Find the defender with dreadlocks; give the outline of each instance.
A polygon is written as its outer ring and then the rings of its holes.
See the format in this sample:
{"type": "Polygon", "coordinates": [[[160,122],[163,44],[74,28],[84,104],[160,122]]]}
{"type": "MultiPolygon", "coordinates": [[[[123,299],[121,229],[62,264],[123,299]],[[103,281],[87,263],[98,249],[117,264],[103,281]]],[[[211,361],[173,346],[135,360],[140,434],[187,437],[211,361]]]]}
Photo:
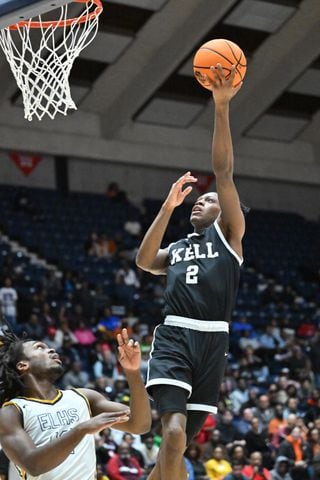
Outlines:
{"type": "Polygon", "coordinates": [[[0,372],[1,384],[0,401],[2,407],[0,411],[0,443],[7,456],[17,467],[22,479],[33,480],[94,480],[96,468],[94,434],[108,427],[112,427],[122,431],[140,434],[149,431],[151,423],[150,404],[140,374],[140,348],[138,342],[128,339],[128,332],[124,329],[117,337],[120,363],[126,375],[131,393],[130,410],[124,405],[106,400],[104,396],[90,389],[74,389],[62,391],[57,389],[54,384],[63,372],[63,366],[58,354],[43,342],[24,339],[20,339],[8,331],[0,334],[0,372]]]}

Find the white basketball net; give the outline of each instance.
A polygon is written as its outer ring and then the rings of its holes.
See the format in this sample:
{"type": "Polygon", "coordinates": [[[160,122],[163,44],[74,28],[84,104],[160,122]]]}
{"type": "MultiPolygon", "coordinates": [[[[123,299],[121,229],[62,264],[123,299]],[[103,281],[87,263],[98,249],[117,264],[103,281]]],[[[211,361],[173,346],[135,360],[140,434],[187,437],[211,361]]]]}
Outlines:
{"type": "Polygon", "coordinates": [[[25,118],[31,121],[35,115],[40,121],[46,114],[53,120],[58,112],[67,115],[68,110],[77,108],[71,96],[69,81],[69,76],[75,60],[83,49],[90,44],[96,35],[98,30],[99,15],[89,15],[97,7],[93,0],[89,0],[83,4],[84,10],[80,15],[71,25],[67,26],[68,14],[70,10],[70,4],[60,7],[60,26],[54,24],[45,28],[41,25],[46,21],[41,15],[32,19],[23,26],[18,26],[16,31],[8,27],[0,31],[0,44],[5,54],[18,85],[22,93],[25,113],[25,118]],[[35,29],[30,26],[31,21],[39,21],[40,27],[35,29]],[[81,23],[79,19],[85,17],[85,21],[81,23]]]}

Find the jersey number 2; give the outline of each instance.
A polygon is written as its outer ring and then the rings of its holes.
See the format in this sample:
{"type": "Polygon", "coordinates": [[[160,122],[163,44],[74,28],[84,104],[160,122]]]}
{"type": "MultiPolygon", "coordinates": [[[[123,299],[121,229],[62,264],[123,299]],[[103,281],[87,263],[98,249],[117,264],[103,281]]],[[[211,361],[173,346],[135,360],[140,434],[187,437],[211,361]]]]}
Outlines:
{"type": "Polygon", "coordinates": [[[199,267],[196,265],[191,265],[187,267],[186,272],[186,283],[189,284],[197,284],[198,282],[198,275],[199,267]]]}

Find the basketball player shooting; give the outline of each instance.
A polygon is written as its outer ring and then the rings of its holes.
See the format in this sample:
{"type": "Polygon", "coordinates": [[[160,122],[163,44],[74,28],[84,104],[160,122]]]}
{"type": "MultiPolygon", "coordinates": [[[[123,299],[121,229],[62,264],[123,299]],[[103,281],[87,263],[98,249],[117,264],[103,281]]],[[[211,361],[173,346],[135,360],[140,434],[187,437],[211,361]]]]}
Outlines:
{"type": "Polygon", "coordinates": [[[0,442],[8,458],[16,465],[22,479],[35,480],[95,480],[96,463],[94,435],[107,427],[137,434],[149,432],[151,424],[151,414],[149,400],[140,373],[140,348],[138,342],[129,339],[125,328],[117,337],[120,363],[126,375],[130,390],[130,409],[125,405],[109,401],[101,394],[89,389],[75,389],[60,391],[53,385],[63,372],[63,366],[56,352],[41,341],[23,340],[9,332],[3,333],[0,338],[1,384],[0,398],[2,407],[0,411],[0,442]]]}
{"type": "Polygon", "coordinates": [[[217,193],[207,193],[199,197],[193,207],[190,220],[195,232],[163,249],[160,246],[173,211],[182,203],[192,190],[190,183],[198,181],[189,171],[174,183],[156,218],[146,234],[139,249],[136,261],[138,266],[149,273],[167,275],[167,284],[165,294],[165,322],[155,329],[152,352],[150,356],[146,387],[155,402],[161,418],[163,438],[157,462],[147,480],[188,479],[183,457],[186,446],[200,429],[208,413],[216,413],[220,386],[223,377],[228,351],[228,339],[229,323],[238,287],[242,254],[242,240],[245,230],[245,222],[236,188],[233,179],[233,149],[229,121],[229,102],[239,91],[241,84],[236,87],[232,86],[235,74],[234,65],[227,80],[220,64],[211,68],[213,79],[206,78],[210,82],[215,108],[215,116],[212,149],[212,165],[216,180],[217,193]]]}

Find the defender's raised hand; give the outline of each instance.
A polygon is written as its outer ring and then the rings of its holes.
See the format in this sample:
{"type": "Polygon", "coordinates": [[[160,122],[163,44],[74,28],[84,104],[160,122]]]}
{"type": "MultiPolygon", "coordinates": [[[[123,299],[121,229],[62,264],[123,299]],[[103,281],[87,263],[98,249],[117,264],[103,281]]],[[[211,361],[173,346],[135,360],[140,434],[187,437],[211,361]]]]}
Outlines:
{"type": "Polygon", "coordinates": [[[118,347],[119,357],[119,361],[122,367],[126,370],[139,370],[141,361],[141,353],[140,349],[139,342],[132,340],[134,339],[129,339],[127,329],[123,328],[121,333],[117,334],[118,347]]]}
{"type": "Polygon", "coordinates": [[[183,188],[187,183],[193,183],[197,182],[197,178],[192,175],[190,171],[188,171],[182,176],[174,183],[173,183],[169,193],[165,202],[166,207],[174,208],[182,204],[186,196],[190,194],[192,190],[192,186],[190,186],[183,188]]]}

